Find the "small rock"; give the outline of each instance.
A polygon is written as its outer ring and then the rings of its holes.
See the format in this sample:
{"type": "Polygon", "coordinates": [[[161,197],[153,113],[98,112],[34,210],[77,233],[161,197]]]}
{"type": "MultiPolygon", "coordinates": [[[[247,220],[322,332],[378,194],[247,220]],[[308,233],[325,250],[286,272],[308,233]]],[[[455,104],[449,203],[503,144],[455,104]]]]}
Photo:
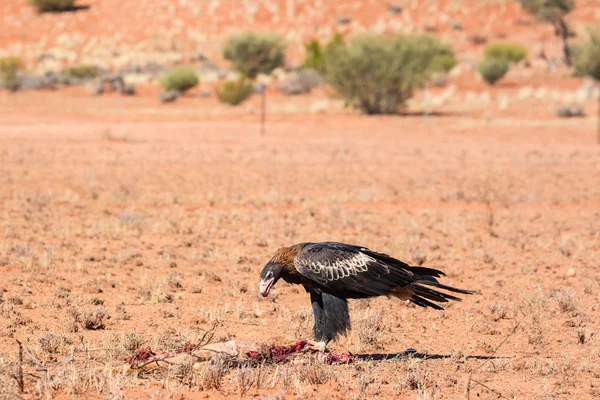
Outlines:
{"type": "Polygon", "coordinates": [[[206,98],[211,97],[211,91],[207,89],[203,89],[199,94],[199,97],[206,98]]]}
{"type": "Polygon", "coordinates": [[[574,277],[576,276],[576,272],[574,268],[569,268],[566,274],[567,277],[574,277]]]}
{"type": "Polygon", "coordinates": [[[173,90],[172,90],[165,92],[161,92],[159,95],[159,101],[162,103],[167,103],[176,101],[180,96],[180,92],[173,90]]]}
{"type": "Polygon", "coordinates": [[[583,109],[580,105],[574,104],[575,105],[562,106],[557,108],[556,112],[557,116],[565,118],[574,117],[583,117],[584,115],[583,109]]]}
{"type": "Polygon", "coordinates": [[[337,18],[337,23],[343,25],[348,24],[353,20],[350,17],[346,16],[341,16],[337,18]]]}
{"type": "Polygon", "coordinates": [[[388,12],[389,12],[393,14],[401,14],[403,10],[402,6],[395,4],[390,4],[388,7],[388,12]]]}
{"type": "Polygon", "coordinates": [[[281,92],[287,95],[295,95],[308,93],[315,87],[323,86],[322,80],[319,74],[313,70],[302,70],[288,74],[279,87],[281,92]]]}
{"type": "Polygon", "coordinates": [[[204,53],[203,53],[200,51],[198,51],[189,58],[190,62],[199,62],[206,61],[207,59],[207,58],[204,53]]]}
{"type": "Polygon", "coordinates": [[[301,84],[299,80],[296,77],[292,76],[280,84],[279,88],[282,93],[286,95],[297,95],[307,93],[307,91],[301,84]]]}
{"type": "Polygon", "coordinates": [[[136,94],[136,89],[135,85],[129,84],[130,85],[125,85],[122,92],[123,95],[132,96],[136,94]]]}
{"type": "Polygon", "coordinates": [[[488,41],[486,37],[480,34],[472,34],[467,37],[467,40],[476,45],[481,45],[487,43],[487,41],[488,41]]]}
{"type": "Polygon", "coordinates": [[[463,28],[463,24],[459,21],[454,21],[451,26],[453,30],[462,30],[463,28]]]}

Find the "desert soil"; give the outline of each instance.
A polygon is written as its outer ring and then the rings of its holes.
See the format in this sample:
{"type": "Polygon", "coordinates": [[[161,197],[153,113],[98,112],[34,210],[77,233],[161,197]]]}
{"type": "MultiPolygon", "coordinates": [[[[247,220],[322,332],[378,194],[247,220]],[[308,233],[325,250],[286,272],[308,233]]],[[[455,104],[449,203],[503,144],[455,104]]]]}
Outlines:
{"type": "MultiPolygon", "coordinates": [[[[426,119],[418,113],[394,117],[366,117],[345,109],[322,88],[300,97],[282,97],[274,84],[269,89],[266,135],[260,135],[258,96],[238,108],[226,107],[194,90],[174,104],[159,105],[157,83],[140,86],[136,97],[91,96],[89,87],[62,88],[57,91],[0,92],[0,398],[253,398],[588,399],[600,397],[600,147],[596,140],[596,104],[581,78],[568,77],[567,69],[552,70],[537,56],[542,47],[551,58],[561,54],[551,27],[534,23],[513,1],[399,1],[404,12],[391,15],[386,1],[279,0],[270,2],[182,1],[170,6],[158,0],[81,0],[84,9],[73,13],[37,15],[23,0],[3,0],[0,6],[0,55],[20,54],[28,68],[58,68],[86,62],[115,67],[154,59],[171,66],[200,51],[219,63],[223,40],[230,34],[247,29],[277,31],[289,40],[289,63],[301,62],[303,42],[312,37],[328,39],[335,30],[350,36],[365,30],[390,33],[431,31],[454,46],[462,63],[445,88],[431,88],[431,94],[448,98],[426,119]],[[278,283],[268,299],[258,296],[259,271],[279,247],[300,242],[326,240],[360,244],[409,262],[446,271],[443,283],[481,291],[440,311],[422,309],[387,298],[351,302],[353,331],[330,346],[332,351],[356,355],[352,364],[331,366],[314,362],[246,367],[210,364],[196,370],[185,364],[151,374],[125,375],[117,371],[140,346],[162,353],[196,342],[216,325],[215,341],[233,340],[264,344],[284,344],[311,337],[312,316],[308,295],[300,288],[278,283]],[[489,41],[510,40],[528,45],[532,67],[517,66],[494,88],[484,85],[468,62],[479,59],[483,48],[468,39],[482,33],[489,41]],[[558,119],[555,108],[581,98],[586,118],[558,119]],[[24,394],[17,383],[19,367],[23,367],[24,394]],[[23,363],[19,362],[18,340],[24,345],[23,363]],[[350,24],[338,24],[338,17],[350,17],[350,24]]],[[[578,33],[600,20],[597,0],[581,0],[569,19],[578,33]]],[[[418,111],[421,96],[418,92],[410,111],[418,111]]],[[[203,91],[215,84],[201,82],[203,91]]]]}
{"type": "Polygon", "coordinates": [[[197,398],[229,397],[372,398],[597,398],[600,394],[600,309],[600,148],[595,143],[595,118],[563,120],[526,114],[522,109],[486,117],[450,112],[430,117],[364,117],[349,112],[306,115],[270,115],[265,136],[261,136],[256,113],[228,108],[216,115],[192,112],[191,106],[159,106],[153,98],[78,97],[76,92],[29,92],[1,95],[0,132],[0,262],[2,274],[0,305],[0,381],[5,392],[16,393],[17,339],[25,346],[25,389],[28,397],[44,396],[104,398],[162,396],[197,398]],[[196,374],[176,368],[157,374],[132,377],[106,371],[119,366],[140,345],[164,352],[194,341],[217,323],[216,340],[286,343],[311,336],[312,319],[308,297],[300,288],[278,283],[269,299],[261,299],[257,292],[259,271],[278,247],[304,241],[354,242],[414,263],[445,270],[444,283],[482,291],[440,312],[413,307],[387,298],[352,302],[353,331],[330,348],[366,358],[348,365],[295,364],[226,370],[214,383],[214,370],[196,374]],[[418,353],[403,357],[409,347],[418,353]]]}

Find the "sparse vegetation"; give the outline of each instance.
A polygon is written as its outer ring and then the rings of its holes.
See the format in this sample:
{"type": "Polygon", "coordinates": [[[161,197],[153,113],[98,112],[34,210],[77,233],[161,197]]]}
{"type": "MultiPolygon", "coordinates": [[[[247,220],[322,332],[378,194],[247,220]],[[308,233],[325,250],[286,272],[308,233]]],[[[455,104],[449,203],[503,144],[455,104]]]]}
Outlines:
{"type": "Polygon", "coordinates": [[[517,63],[526,59],[528,54],[528,49],[524,46],[519,44],[511,43],[497,43],[486,46],[484,52],[484,56],[486,60],[502,58],[512,63],[517,63]]]}
{"type": "Polygon", "coordinates": [[[600,27],[594,30],[590,30],[590,37],[589,41],[573,46],[572,47],[574,58],[574,66],[577,73],[583,76],[589,76],[598,81],[600,81],[600,27]]]}
{"type": "Polygon", "coordinates": [[[326,62],[326,58],[331,56],[332,53],[336,48],[345,46],[345,42],[343,36],[337,32],[328,43],[323,47],[318,40],[314,39],[305,44],[305,59],[303,64],[304,68],[313,69],[321,73],[325,73],[326,62]]]}
{"type": "Polygon", "coordinates": [[[224,81],[217,89],[216,92],[218,98],[220,102],[235,106],[242,103],[254,93],[254,86],[248,79],[241,75],[239,78],[234,80],[232,79],[224,81]]]}
{"type": "Polygon", "coordinates": [[[226,44],[223,53],[223,57],[232,63],[234,68],[242,74],[253,79],[260,73],[269,74],[276,68],[284,65],[285,59],[286,44],[282,38],[276,34],[256,33],[244,33],[231,37],[226,44]]]}
{"type": "Polygon", "coordinates": [[[412,96],[413,90],[425,82],[434,72],[449,71],[457,62],[450,47],[429,36],[420,35],[414,36],[400,36],[393,38],[367,35],[355,38],[349,45],[336,47],[332,52],[332,57],[326,57],[326,79],[348,103],[368,114],[390,114],[397,113],[406,100],[412,96]]]}
{"type": "Polygon", "coordinates": [[[72,78],[80,79],[85,80],[90,79],[94,79],[100,75],[100,70],[97,66],[89,65],[79,65],[77,66],[72,66],[66,71],[66,75],[72,78]]]}
{"type": "Polygon", "coordinates": [[[69,312],[73,319],[73,331],[77,332],[79,327],[82,327],[87,330],[101,330],[105,328],[106,320],[111,318],[103,307],[99,307],[95,309],[82,311],[74,307],[72,307],[69,312]]]}
{"type": "Polygon", "coordinates": [[[0,77],[2,81],[7,88],[11,88],[15,85],[18,72],[22,66],[21,59],[18,57],[13,56],[11,57],[0,58],[0,77]]]}
{"type": "Polygon", "coordinates": [[[509,61],[502,58],[496,59],[490,59],[480,62],[477,68],[482,77],[488,84],[493,85],[505,76],[509,69],[509,61]]]}
{"type": "Polygon", "coordinates": [[[360,320],[358,324],[358,336],[361,344],[367,348],[373,348],[378,349],[382,348],[382,340],[389,331],[390,327],[389,321],[384,320],[385,315],[381,310],[377,311],[374,311],[370,309],[366,309],[365,315],[360,320]]]}
{"type": "Polygon", "coordinates": [[[39,12],[54,11],[65,11],[71,9],[74,5],[76,0],[28,0],[31,5],[37,8],[39,12]]]}
{"type": "Polygon", "coordinates": [[[188,67],[183,67],[174,69],[165,74],[160,81],[160,83],[165,92],[174,91],[181,93],[183,93],[193,88],[199,84],[199,80],[198,76],[192,68],[188,67]]]}
{"type": "Polygon", "coordinates": [[[563,42],[563,52],[565,61],[567,65],[571,65],[571,54],[568,43],[568,39],[574,36],[574,32],[570,28],[564,17],[575,8],[575,0],[519,0],[524,9],[534,16],[538,20],[552,24],[555,30],[555,34],[561,38],[563,42]]]}

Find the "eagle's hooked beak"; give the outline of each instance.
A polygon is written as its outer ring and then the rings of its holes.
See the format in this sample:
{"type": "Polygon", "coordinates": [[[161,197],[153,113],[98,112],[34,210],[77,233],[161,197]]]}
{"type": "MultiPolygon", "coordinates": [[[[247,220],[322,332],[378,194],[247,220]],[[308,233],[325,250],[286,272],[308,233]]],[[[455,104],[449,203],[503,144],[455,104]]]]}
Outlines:
{"type": "Polygon", "coordinates": [[[275,282],[275,280],[272,276],[272,278],[266,279],[261,279],[259,286],[259,289],[260,293],[263,297],[267,297],[269,293],[270,289],[271,289],[275,282]]]}

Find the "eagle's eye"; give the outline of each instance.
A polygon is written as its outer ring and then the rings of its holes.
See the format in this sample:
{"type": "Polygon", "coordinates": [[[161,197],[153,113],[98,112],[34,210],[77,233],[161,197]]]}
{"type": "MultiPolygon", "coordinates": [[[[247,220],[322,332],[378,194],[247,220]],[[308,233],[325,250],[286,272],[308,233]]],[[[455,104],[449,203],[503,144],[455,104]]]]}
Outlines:
{"type": "Polygon", "coordinates": [[[267,275],[266,276],[267,279],[269,279],[273,277],[273,273],[272,271],[268,271],[267,275]]]}

